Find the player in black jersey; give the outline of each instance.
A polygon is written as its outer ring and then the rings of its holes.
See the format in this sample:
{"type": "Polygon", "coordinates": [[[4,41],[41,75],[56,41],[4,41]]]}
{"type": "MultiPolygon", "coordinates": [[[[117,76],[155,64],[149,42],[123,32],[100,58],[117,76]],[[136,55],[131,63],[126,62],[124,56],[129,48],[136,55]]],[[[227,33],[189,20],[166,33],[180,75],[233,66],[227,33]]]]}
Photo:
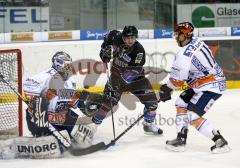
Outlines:
{"type": "MultiPolygon", "coordinates": [[[[138,36],[138,29],[134,26],[125,26],[122,32],[115,30],[110,31],[105,37],[103,42],[101,46],[100,56],[103,62],[106,63],[110,62],[111,59],[113,59],[111,70],[110,80],[106,83],[104,91],[104,95],[110,96],[114,98],[112,102],[113,107],[117,104],[120,99],[123,92],[130,92],[136,96],[137,96],[141,103],[145,105],[144,110],[144,117],[143,128],[146,133],[157,134],[162,134],[162,130],[154,125],[154,120],[156,116],[156,110],[158,106],[158,101],[153,89],[148,79],[145,77],[143,65],[145,64],[145,51],[143,47],[136,39],[138,36]]],[[[98,112],[93,116],[92,121],[97,124],[101,124],[106,115],[111,108],[110,101],[105,101],[102,106],[98,108],[98,112]]]]}

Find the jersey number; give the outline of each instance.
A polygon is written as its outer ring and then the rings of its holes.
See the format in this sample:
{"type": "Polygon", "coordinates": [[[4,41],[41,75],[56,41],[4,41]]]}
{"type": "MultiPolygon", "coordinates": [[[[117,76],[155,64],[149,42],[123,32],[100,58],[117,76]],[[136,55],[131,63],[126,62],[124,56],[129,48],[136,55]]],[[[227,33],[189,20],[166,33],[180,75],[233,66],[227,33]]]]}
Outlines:
{"type": "Polygon", "coordinates": [[[183,55],[188,56],[188,57],[191,56],[192,52],[191,51],[196,49],[193,45],[189,45],[184,52],[183,55]]]}

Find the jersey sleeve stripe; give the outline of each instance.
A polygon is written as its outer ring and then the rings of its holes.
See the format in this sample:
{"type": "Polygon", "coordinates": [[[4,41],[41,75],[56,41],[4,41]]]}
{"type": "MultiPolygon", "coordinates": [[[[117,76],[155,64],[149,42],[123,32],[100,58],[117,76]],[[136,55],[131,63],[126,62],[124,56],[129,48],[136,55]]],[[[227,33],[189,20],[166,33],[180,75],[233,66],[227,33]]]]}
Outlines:
{"type": "Polygon", "coordinates": [[[213,62],[216,63],[215,59],[214,58],[210,49],[205,45],[202,46],[206,49],[204,50],[207,50],[208,53],[211,57],[213,62]]]}
{"type": "Polygon", "coordinates": [[[210,61],[210,60],[205,52],[201,49],[200,50],[203,54],[212,68],[213,68],[213,65],[210,61]]]}
{"type": "Polygon", "coordinates": [[[212,60],[214,63],[215,65],[216,62],[212,54],[212,53],[207,46],[203,45],[203,46],[210,56],[212,60]]]}

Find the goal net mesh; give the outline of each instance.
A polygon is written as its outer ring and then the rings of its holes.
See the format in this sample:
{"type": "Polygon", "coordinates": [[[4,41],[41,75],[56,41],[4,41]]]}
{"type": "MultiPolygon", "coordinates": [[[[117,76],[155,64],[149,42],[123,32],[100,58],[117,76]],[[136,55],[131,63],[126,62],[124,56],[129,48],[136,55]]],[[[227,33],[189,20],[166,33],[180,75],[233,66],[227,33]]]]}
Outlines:
{"type": "MultiPolygon", "coordinates": [[[[6,83],[0,78],[0,135],[4,135],[13,134],[20,135],[22,134],[21,127],[22,127],[21,120],[21,110],[22,106],[21,102],[18,97],[6,83]]],[[[5,80],[17,91],[21,93],[22,82],[21,65],[21,54],[20,50],[0,50],[0,74],[3,75],[4,79],[5,80]]]]}

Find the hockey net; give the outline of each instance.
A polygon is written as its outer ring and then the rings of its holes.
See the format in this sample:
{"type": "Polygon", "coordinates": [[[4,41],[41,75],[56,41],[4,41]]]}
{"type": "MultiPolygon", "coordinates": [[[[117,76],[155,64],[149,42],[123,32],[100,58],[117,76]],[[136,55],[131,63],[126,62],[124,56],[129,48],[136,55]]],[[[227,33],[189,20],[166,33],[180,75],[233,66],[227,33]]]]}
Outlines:
{"type": "MultiPolygon", "coordinates": [[[[0,138],[5,136],[22,136],[23,131],[22,130],[22,102],[18,97],[11,89],[7,84],[3,82],[0,77],[0,138]]],[[[13,49],[15,50],[0,50],[0,74],[3,75],[5,80],[11,84],[11,86],[15,88],[15,90],[22,94],[22,58],[21,51],[17,49],[13,49]]]]}

